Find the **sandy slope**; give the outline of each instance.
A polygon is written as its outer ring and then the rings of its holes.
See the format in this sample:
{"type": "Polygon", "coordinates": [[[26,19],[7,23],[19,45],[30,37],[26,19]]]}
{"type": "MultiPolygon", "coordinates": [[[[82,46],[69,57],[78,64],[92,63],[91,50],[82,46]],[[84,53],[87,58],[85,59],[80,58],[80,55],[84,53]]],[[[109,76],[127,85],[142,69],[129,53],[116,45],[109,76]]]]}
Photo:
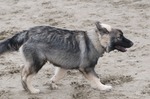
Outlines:
{"type": "Polygon", "coordinates": [[[51,90],[47,84],[52,76],[53,72],[52,66],[48,63],[46,65],[39,73],[35,78],[34,85],[42,90],[42,93],[38,95],[32,95],[25,92],[22,87],[20,81],[20,66],[23,65],[20,54],[16,52],[3,55],[0,56],[0,99],[65,99],[150,99],[150,78],[149,74],[150,68],[150,13],[150,4],[149,0],[0,0],[0,39],[10,36],[16,32],[31,27],[38,25],[50,25],[64,28],[86,30],[92,27],[94,22],[98,20],[100,21],[122,29],[127,37],[133,40],[134,46],[125,53],[123,53],[116,51],[104,55],[104,57],[100,59],[98,64],[96,70],[99,75],[104,83],[112,84],[114,88],[111,92],[103,92],[96,90],[92,89],[89,84],[82,76],[79,72],[75,71],[69,72],[67,77],[59,82],[58,84],[60,87],[56,90],[51,90]]]}

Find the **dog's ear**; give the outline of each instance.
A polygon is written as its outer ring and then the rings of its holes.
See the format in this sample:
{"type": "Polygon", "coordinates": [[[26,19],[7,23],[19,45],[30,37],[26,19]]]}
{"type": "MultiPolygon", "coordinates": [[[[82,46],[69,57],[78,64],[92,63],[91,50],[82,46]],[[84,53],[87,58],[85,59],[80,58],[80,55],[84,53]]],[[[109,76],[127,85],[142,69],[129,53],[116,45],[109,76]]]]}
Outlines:
{"type": "Polygon", "coordinates": [[[123,34],[122,30],[118,29],[115,29],[122,34],[123,34]]]}
{"type": "MultiPolygon", "coordinates": [[[[102,25],[98,20],[95,24],[97,28],[101,35],[108,34],[109,34],[109,31],[103,26],[102,25]]],[[[104,24],[103,23],[103,25],[104,25],[104,24]]]]}

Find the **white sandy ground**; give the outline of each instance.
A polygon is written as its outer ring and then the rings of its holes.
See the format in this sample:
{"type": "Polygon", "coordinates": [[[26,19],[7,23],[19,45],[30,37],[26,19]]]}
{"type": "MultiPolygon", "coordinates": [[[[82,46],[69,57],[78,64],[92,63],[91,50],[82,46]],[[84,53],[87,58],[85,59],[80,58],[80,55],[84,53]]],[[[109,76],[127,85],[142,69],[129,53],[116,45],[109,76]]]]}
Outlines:
{"type": "Polygon", "coordinates": [[[34,85],[42,91],[40,94],[33,95],[28,93],[24,91],[21,85],[20,78],[20,66],[23,65],[20,54],[16,52],[6,54],[0,56],[0,99],[150,99],[150,0],[0,0],[0,39],[11,36],[17,32],[34,26],[41,25],[49,25],[63,28],[72,29],[87,30],[94,26],[94,22],[99,20],[101,22],[109,24],[120,29],[126,34],[124,35],[134,42],[134,46],[125,53],[114,51],[108,54],[105,54],[103,58],[100,59],[96,67],[97,72],[104,83],[113,85],[113,90],[110,92],[104,92],[97,90],[91,88],[88,83],[85,79],[78,71],[74,71],[68,72],[68,75],[62,80],[58,83],[59,89],[51,90],[47,84],[52,76],[54,72],[52,66],[48,63],[46,64],[34,79],[34,85]]]}

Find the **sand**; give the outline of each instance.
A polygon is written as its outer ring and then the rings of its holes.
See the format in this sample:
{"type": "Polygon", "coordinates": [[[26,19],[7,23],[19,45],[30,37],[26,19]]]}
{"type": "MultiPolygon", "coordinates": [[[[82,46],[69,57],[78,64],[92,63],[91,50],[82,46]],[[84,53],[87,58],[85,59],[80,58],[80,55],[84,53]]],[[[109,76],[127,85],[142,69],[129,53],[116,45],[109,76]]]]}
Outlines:
{"type": "Polygon", "coordinates": [[[72,29],[87,30],[94,26],[94,22],[97,21],[108,24],[116,28],[120,28],[125,34],[125,36],[132,40],[134,42],[134,46],[125,53],[114,51],[110,53],[106,53],[104,57],[100,58],[96,67],[96,71],[99,75],[103,83],[113,85],[113,90],[109,92],[105,92],[97,90],[91,88],[88,81],[77,71],[69,71],[67,76],[62,80],[58,84],[59,88],[54,90],[50,89],[48,84],[54,72],[53,66],[49,62],[45,65],[34,79],[33,83],[35,87],[41,89],[41,94],[30,94],[24,91],[21,84],[20,79],[20,67],[23,63],[19,52],[8,53],[0,56],[0,99],[150,99],[150,65],[150,4],[150,0],[0,0],[0,39],[7,38],[20,31],[34,26],[41,25],[49,25],[63,28],[72,29]]]}

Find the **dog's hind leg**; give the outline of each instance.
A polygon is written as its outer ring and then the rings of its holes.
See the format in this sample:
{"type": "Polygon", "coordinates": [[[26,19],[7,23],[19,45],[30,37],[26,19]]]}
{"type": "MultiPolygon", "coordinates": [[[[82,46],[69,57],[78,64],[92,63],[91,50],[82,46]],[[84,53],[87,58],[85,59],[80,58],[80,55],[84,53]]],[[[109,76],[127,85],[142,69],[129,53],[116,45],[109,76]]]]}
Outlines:
{"type": "Polygon", "coordinates": [[[38,93],[41,91],[39,89],[35,89],[31,83],[32,79],[35,74],[37,74],[37,73],[42,67],[45,63],[47,61],[38,58],[38,57],[32,59],[36,59],[36,61],[32,60],[28,61],[30,60],[27,61],[26,59],[27,63],[26,61],[27,64],[22,68],[21,76],[21,80],[23,81],[21,81],[24,89],[27,91],[29,91],[31,93],[38,93]]]}
{"type": "Polygon", "coordinates": [[[63,77],[67,74],[67,70],[59,67],[55,67],[55,73],[53,77],[52,77],[50,81],[50,85],[51,89],[57,89],[58,87],[56,84],[57,82],[63,78],[65,78],[63,77]]]}
{"type": "Polygon", "coordinates": [[[85,77],[86,78],[91,82],[91,86],[94,87],[95,87],[100,90],[106,91],[110,91],[112,88],[112,86],[102,84],[100,81],[100,80],[95,71],[93,68],[87,68],[83,70],[80,70],[85,77]]]}
{"type": "Polygon", "coordinates": [[[22,68],[21,79],[21,80],[23,87],[25,90],[30,92],[31,93],[38,93],[41,91],[39,89],[35,89],[32,85],[31,82],[33,77],[36,73],[37,72],[33,72],[30,68],[30,66],[25,66],[22,68]]]}
{"type": "Polygon", "coordinates": [[[35,89],[32,85],[31,82],[34,75],[38,73],[38,72],[46,62],[47,61],[45,57],[43,56],[45,55],[36,49],[36,51],[34,47],[33,49],[33,46],[25,45],[22,47],[21,47],[20,51],[23,57],[25,64],[26,65],[22,67],[21,76],[21,80],[23,87],[25,90],[30,92],[31,93],[39,93],[40,91],[39,89],[35,89]]]}
{"type": "Polygon", "coordinates": [[[27,74],[24,72],[28,72],[27,68],[26,70],[24,66],[22,66],[21,71],[21,81],[22,85],[26,92],[27,91],[28,91],[27,85],[26,84],[26,80],[27,74]]]}

